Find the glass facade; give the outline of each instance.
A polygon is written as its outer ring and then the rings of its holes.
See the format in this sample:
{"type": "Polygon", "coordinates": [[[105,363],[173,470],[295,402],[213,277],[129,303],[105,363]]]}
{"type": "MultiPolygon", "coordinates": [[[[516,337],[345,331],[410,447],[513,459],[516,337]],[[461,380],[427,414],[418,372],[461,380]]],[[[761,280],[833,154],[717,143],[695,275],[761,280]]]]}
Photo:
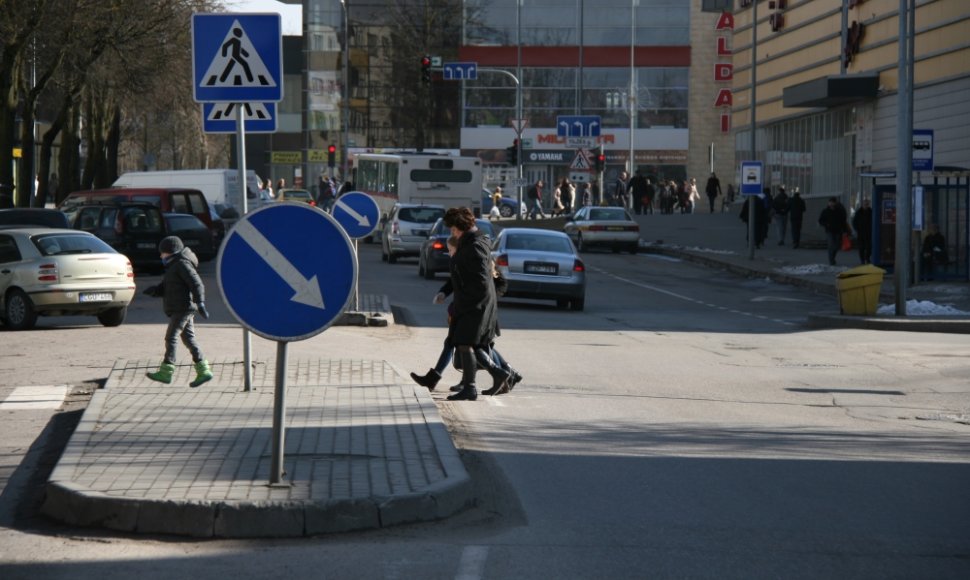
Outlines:
{"type": "Polygon", "coordinates": [[[689,45],[689,27],[690,5],[686,0],[472,0],[465,2],[465,24],[463,44],[470,46],[617,46],[630,46],[631,37],[631,10],[636,14],[636,45],[641,46],[689,45]]]}
{"type": "MultiPolygon", "coordinates": [[[[850,108],[841,108],[775,123],[758,129],[756,142],[757,150],[753,157],[750,152],[750,128],[737,130],[735,134],[735,150],[737,159],[763,160],[767,185],[774,187],[785,185],[791,192],[796,186],[808,198],[838,196],[857,191],[862,184],[856,181],[854,166],[853,114],[850,108]]],[[[846,199],[847,204],[855,200],[846,199]]]]}

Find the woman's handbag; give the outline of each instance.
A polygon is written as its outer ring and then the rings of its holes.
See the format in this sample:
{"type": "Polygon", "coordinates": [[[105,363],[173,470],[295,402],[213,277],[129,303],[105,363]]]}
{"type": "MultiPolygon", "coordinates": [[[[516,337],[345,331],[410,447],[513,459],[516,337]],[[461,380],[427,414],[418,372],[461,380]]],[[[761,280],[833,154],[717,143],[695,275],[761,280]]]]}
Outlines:
{"type": "Polygon", "coordinates": [[[847,251],[851,250],[852,246],[852,242],[851,237],[848,233],[843,233],[842,237],[841,246],[841,251],[847,251]]]}

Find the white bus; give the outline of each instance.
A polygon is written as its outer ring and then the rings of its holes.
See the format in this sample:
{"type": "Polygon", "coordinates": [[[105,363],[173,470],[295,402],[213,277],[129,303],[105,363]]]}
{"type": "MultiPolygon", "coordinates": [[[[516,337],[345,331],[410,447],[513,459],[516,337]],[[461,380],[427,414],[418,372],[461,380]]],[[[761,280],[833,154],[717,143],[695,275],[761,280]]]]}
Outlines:
{"type": "Polygon", "coordinates": [[[471,208],[476,216],[481,216],[482,188],[482,165],[479,158],[415,153],[385,154],[360,153],[355,156],[355,189],[369,194],[376,200],[383,216],[387,215],[397,202],[441,205],[446,208],[463,206],[471,208]]]}

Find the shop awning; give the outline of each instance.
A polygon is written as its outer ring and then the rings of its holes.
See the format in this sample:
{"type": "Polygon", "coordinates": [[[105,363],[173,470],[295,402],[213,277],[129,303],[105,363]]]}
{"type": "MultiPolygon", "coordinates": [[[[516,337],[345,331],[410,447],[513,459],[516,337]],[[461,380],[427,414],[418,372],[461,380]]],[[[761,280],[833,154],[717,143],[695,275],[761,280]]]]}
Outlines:
{"type": "Polygon", "coordinates": [[[817,107],[830,108],[877,97],[879,82],[879,74],[858,74],[856,75],[837,75],[823,77],[788,87],[783,88],[783,103],[785,107],[817,107]]]}

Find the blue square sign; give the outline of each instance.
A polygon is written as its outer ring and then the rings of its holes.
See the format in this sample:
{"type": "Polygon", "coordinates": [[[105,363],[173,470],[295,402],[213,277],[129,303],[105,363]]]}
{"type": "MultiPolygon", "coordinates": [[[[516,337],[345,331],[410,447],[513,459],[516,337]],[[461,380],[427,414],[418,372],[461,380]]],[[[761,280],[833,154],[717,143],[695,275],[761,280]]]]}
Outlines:
{"type": "Polygon", "coordinates": [[[213,14],[197,13],[192,15],[192,47],[194,98],[197,102],[277,102],[282,100],[282,47],[281,18],[279,14],[239,14],[227,13],[213,14]]]}

